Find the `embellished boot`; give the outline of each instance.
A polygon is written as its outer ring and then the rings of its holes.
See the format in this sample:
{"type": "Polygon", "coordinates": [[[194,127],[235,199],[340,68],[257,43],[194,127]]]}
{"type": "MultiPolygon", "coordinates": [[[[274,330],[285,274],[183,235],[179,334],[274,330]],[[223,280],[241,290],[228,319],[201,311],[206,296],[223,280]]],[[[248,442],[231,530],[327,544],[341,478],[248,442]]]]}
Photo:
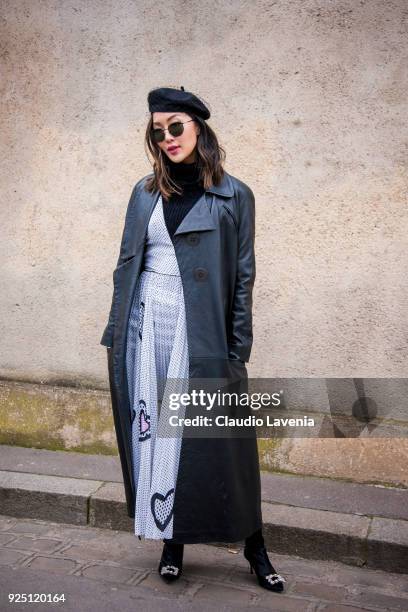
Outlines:
{"type": "Polygon", "coordinates": [[[265,547],[261,529],[245,539],[244,555],[249,563],[251,573],[255,572],[260,586],[269,590],[280,592],[284,591],[283,583],[287,581],[281,575],[277,573],[270,561],[265,547]]]}
{"type": "Polygon", "coordinates": [[[164,540],[164,544],[161,558],[158,569],[160,575],[165,581],[170,582],[179,578],[182,572],[183,555],[184,549],[184,544],[179,544],[169,543],[164,540]]]}

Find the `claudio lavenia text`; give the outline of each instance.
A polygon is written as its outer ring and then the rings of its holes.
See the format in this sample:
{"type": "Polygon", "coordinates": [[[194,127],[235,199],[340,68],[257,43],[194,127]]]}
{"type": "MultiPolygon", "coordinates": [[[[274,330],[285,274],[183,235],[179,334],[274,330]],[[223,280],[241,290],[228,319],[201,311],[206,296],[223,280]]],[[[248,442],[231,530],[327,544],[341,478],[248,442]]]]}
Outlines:
{"type": "Polygon", "coordinates": [[[169,425],[176,427],[184,426],[201,427],[210,427],[214,426],[225,427],[252,427],[257,426],[280,427],[314,427],[315,423],[313,418],[307,416],[292,418],[278,418],[271,415],[265,415],[265,418],[260,416],[251,415],[244,417],[230,417],[226,415],[219,415],[213,418],[208,416],[198,415],[191,418],[181,417],[177,415],[171,415],[169,418],[169,425]]]}

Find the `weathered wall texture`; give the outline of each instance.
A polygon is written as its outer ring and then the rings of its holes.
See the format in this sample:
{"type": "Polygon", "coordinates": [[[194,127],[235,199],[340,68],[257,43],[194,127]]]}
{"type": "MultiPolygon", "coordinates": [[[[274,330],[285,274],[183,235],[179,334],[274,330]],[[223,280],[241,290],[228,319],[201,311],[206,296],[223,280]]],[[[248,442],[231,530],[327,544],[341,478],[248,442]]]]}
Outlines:
{"type": "Polygon", "coordinates": [[[2,196],[1,209],[1,376],[23,380],[78,383],[107,388],[106,350],[98,344],[108,317],[112,290],[112,272],[116,262],[127,202],[134,183],[151,170],[142,145],[147,116],[146,95],[151,86],[182,85],[207,99],[212,111],[211,123],[227,152],[227,170],[249,184],[255,193],[257,210],[257,276],[254,297],[254,347],[249,368],[250,376],[406,376],[408,371],[407,326],[408,227],[407,198],[408,139],[406,131],[408,6],[405,0],[306,0],[189,2],[173,0],[164,3],[124,0],[61,2],[54,0],[3,0],[1,7],[1,88],[2,196]]]}
{"type": "MultiPolygon", "coordinates": [[[[97,454],[118,454],[109,393],[103,390],[87,389],[6,381],[0,381],[0,444],[97,454]]],[[[272,438],[270,430],[268,438],[258,438],[260,465],[262,470],[348,480],[355,482],[408,487],[408,448],[407,439],[389,438],[365,438],[363,433],[360,437],[339,439],[329,438],[272,438]]],[[[328,435],[333,435],[326,427],[328,435]]]]}

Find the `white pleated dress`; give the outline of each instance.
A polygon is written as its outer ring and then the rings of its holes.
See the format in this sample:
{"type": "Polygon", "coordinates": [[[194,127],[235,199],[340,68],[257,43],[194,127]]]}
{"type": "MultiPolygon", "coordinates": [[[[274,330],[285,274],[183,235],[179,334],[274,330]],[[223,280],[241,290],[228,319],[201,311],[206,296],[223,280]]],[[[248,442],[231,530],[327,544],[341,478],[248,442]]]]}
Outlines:
{"type": "Polygon", "coordinates": [[[134,479],[136,490],[136,498],[134,532],[139,536],[151,539],[171,539],[173,534],[173,505],[176,486],[182,436],[182,428],[169,428],[169,414],[184,416],[184,410],[170,411],[166,397],[173,392],[181,393],[188,390],[189,361],[183,288],[173,243],[167,229],[164,218],[162,197],[160,196],[155,206],[148,225],[143,268],[137,283],[129,320],[126,353],[126,363],[132,422],[132,443],[134,479]]]}

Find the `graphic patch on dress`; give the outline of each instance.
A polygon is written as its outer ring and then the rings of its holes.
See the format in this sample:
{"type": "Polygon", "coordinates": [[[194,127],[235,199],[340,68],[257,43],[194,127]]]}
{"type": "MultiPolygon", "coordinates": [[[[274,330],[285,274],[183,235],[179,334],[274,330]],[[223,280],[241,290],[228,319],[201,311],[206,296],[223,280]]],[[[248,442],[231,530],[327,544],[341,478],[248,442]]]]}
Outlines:
{"type": "Polygon", "coordinates": [[[147,413],[145,401],[140,399],[139,404],[139,441],[143,441],[151,437],[150,422],[150,417],[147,413]]]}
{"type": "Polygon", "coordinates": [[[142,339],[142,333],[144,314],[144,310],[145,304],[141,300],[139,310],[139,327],[138,331],[140,340],[142,339]]]}
{"type": "Polygon", "coordinates": [[[171,519],[173,512],[174,492],[174,488],[172,488],[164,495],[155,492],[151,498],[151,509],[154,520],[157,527],[162,531],[164,531],[171,519]]]}

